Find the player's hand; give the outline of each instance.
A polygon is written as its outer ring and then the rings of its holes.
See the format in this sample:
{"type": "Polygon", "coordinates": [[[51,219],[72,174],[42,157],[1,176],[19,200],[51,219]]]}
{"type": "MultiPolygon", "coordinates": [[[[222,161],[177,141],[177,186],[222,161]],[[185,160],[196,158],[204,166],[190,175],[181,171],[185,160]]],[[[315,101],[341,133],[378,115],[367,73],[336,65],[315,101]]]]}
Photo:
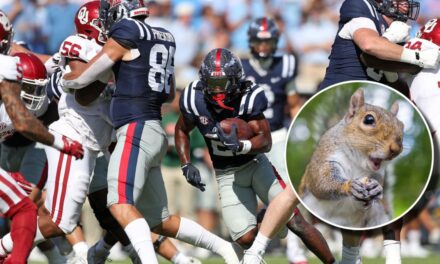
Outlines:
{"type": "Polygon", "coordinates": [[[63,135],[57,134],[53,134],[54,136],[54,142],[52,146],[57,149],[66,154],[74,156],[77,159],[82,159],[84,155],[84,152],[82,144],[75,140],[73,140],[63,135]]]}
{"type": "Polygon", "coordinates": [[[390,42],[397,43],[403,43],[410,39],[410,32],[411,26],[401,21],[395,21],[390,24],[390,25],[386,30],[382,36],[383,37],[387,38],[390,42]]]}
{"type": "Polygon", "coordinates": [[[217,131],[217,135],[219,139],[222,143],[224,145],[235,154],[239,151],[240,146],[240,142],[237,135],[237,128],[236,124],[232,124],[231,131],[228,135],[223,130],[220,125],[220,122],[216,124],[217,131]]]}
{"type": "Polygon", "coordinates": [[[2,80],[15,81],[21,81],[22,77],[22,70],[20,65],[20,61],[18,57],[9,56],[0,54],[0,83],[2,80]]]}
{"type": "Polygon", "coordinates": [[[440,61],[440,53],[439,49],[434,48],[428,49],[421,51],[409,50],[411,49],[404,48],[400,59],[401,62],[404,62],[417,65],[420,67],[424,68],[433,69],[437,68],[438,65],[440,61]]]}
{"type": "Polygon", "coordinates": [[[22,175],[20,172],[7,172],[28,195],[32,192],[33,188],[33,185],[26,180],[22,175]]]}
{"type": "Polygon", "coordinates": [[[183,174],[185,177],[188,183],[201,190],[202,192],[205,191],[205,186],[207,186],[203,183],[202,182],[199,170],[193,165],[191,163],[187,163],[181,167],[183,174]]]}

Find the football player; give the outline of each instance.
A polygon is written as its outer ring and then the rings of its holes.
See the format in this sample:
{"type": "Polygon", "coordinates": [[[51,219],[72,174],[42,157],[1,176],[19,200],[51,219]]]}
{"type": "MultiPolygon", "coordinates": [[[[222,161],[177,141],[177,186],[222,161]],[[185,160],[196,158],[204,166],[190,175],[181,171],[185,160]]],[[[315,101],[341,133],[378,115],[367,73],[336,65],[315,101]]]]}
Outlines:
{"type": "MultiPolygon", "coordinates": [[[[394,43],[403,43],[407,40],[409,32],[409,26],[404,23],[408,20],[416,20],[420,8],[419,2],[411,0],[367,0],[363,1],[355,0],[346,0],[342,5],[340,12],[339,29],[334,42],[329,59],[330,61],[324,80],[320,85],[320,89],[324,88],[339,82],[351,80],[366,80],[394,82],[396,77],[392,74],[388,74],[380,69],[376,69],[365,66],[361,61],[360,56],[362,52],[384,60],[409,63],[425,68],[434,68],[438,65],[440,57],[437,49],[429,49],[422,51],[418,51],[409,49],[394,43]]],[[[394,68],[395,72],[400,70],[394,68]]]]}
{"type": "Polygon", "coordinates": [[[110,113],[113,125],[116,129],[117,143],[109,161],[108,178],[108,192],[107,203],[112,214],[123,228],[143,263],[157,263],[150,235],[150,224],[154,232],[179,239],[194,245],[203,247],[221,255],[227,263],[237,263],[238,259],[230,243],[216,236],[189,219],[168,214],[166,194],[160,170],[160,164],[167,147],[166,137],[160,122],[161,116],[161,105],[174,97],[174,84],[173,59],[176,46],[172,35],[165,29],[151,27],[143,21],[149,15],[145,0],[110,0],[101,2],[101,17],[108,32],[108,40],[99,53],[84,67],[74,69],[63,76],[61,83],[65,88],[80,89],[99,79],[108,79],[108,70],[113,70],[116,82],[116,88],[111,101],[110,113]],[[142,215],[135,203],[142,194],[142,202],[150,205],[142,215]]]}
{"type": "MultiPolygon", "coordinates": [[[[245,248],[249,248],[254,241],[257,231],[256,209],[257,205],[256,194],[266,205],[283,190],[285,184],[272,165],[264,154],[270,150],[272,143],[269,124],[263,113],[267,106],[267,99],[262,88],[249,81],[244,80],[243,68],[239,59],[227,49],[214,49],[208,53],[204,59],[199,72],[199,80],[190,83],[183,92],[180,102],[181,115],[176,125],[175,134],[176,146],[182,166],[182,171],[188,182],[201,190],[205,189],[198,170],[191,162],[189,150],[189,134],[196,126],[204,137],[215,169],[219,190],[223,218],[233,240],[245,248]],[[224,132],[219,124],[223,119],[237,117],[247,121],[255,136],[247,140],[239,140],[236,127],[228,134],[224,132]]],[[[306,245],[325,263],[333,263],[334,259],[326,243],[321,234],[303,219],[297,210],[291,221],[287,225],[295,233],[301,237],[306,245]]]]}
{"type": "MultiPolygon", "coordinates": [[[[290,54],[285,54],[281,56],[275,55],[280,34],[279,30],[273,20],[266,17],[262,17],[253,21],[249,27],[247,32],[251,58],[242,60],[243,68],[246,79],[258,84],[265,92],[268,102],[268,106],[264,114],[269,123],[272,137],[272,149],[266,154],[268,158],[278,171],[285,182],[289,182],[285,166],[284,155],[279,154],[284,152],[284,146],[287,135],[287,130],[284,125],[285,117],[285,106],[289,105],[290,115],[293,118],[300,108],[302,104],[300,95],[296,91],[294,80],[296,73],[296,60],[294,56],[290,54]]],[[[295,254],[289,261],[294,263],[307,261],[302,249],[298,248],[298,238],[289,232],[287,239],[290,247],[296,247],[295,254]]],[[[291,201],[293,208],[298,202],[297,198],[291,201]]],[[[254,252],[251,247],[247,254],[254,252]]],[[[259,250],[257,252],[263,252],[259,250]]]]}
{"type": "MultiPolygon", "coordinates": [[[[2,102],[5,106],[6,113],[1,114],[0,121],[3,123],[1,137],[2,140],[16,130],[31,139],[45,144],[50,145],[78,158],[82,158],[83,152],[81,144],[66,137],[61,137],[51,134],[27,109],[21,100],[20,95],[20,83],[22,76],[21,68],[40,69],[39,64],[43,65],[37,58],[25,54],[19,58],[0,55],[0,94],[2,102]]],[[[11,228],[11,240],[17,245],[16,250],[11,250],[11,257],[10,261],[14,263],[25,263],[32,247],[32,242],[35,235],[37,222],[36,217],[36,207],[21,188],[12,182],[5,171],[1,170],[2,194],[3,201],[1,211],[11,217],[13,221],[11,228]]]]}

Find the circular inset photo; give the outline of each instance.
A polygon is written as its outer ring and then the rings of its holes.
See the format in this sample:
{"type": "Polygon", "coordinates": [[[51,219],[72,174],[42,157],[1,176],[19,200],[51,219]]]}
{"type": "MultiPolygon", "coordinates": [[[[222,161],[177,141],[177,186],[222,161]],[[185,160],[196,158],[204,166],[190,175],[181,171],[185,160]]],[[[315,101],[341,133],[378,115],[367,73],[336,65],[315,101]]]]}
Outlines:
{"type": "Polygon", "coordinates": [[[433,156],[432,139],[426,123],[421,114],[407,98],[393,89],[381,84],[367,81],[343,82],[330,87],[313,96],[302,108],[289,129],[289,138],[286,149],[286,161],[291,182],[303,205],[314,215],[328,224],[346,229],[357,230],[365,230],[381,227],[403,216],[415,205],[427,186],[431,175],[433,156]]]}

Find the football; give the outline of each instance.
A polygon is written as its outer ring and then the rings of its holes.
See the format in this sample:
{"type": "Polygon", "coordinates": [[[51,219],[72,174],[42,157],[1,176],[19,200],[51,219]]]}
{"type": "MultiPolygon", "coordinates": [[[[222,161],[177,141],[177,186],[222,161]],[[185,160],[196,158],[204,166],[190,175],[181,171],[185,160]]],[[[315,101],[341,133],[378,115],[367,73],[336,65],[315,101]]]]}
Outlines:
{"type": "Polygon", "coordinates": [[[220,127],[222,128],[224,132],[228,134],[231,132],[232,126],[232,125],[236,123],[237,129],[238,138],[243,140],[248,139],[254,136],[252,129],[247,122],[242,119],[238,118],[228,118],[226,119],[221,121],[220,123],[220,127]]]}

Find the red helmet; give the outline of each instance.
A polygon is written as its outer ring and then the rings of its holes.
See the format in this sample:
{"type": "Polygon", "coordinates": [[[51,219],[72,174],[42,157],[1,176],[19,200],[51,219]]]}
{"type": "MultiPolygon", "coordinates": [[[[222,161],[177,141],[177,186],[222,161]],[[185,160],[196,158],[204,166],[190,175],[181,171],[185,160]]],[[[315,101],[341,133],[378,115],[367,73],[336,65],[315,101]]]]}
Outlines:
{"type": "Polygon", "coordinates": [[[106,37],[104,33],[103,26],[99,17],[100,7],[100,1],[92,1],[86,3],[80,7],[75,16],[74,21],[77,33],[83,35],[89,39],[95,39],[96,42],[103,45],[106,41],[106,37]]]}
{"type": "Polygon", "coordinates": [[[43,115],[47,108],[48,104],[48,100],[46,92],[46,84],[48,83],[47,72],[45,66],[41,60],[33,54],[29,53],[24,53],[20,52],[13,55],[19,57],[23,76],[22,80],[21,93],[20,95],[23,102],[30,112],[37,116],[43,115]]]}
{"type": "Polygon", "coordinates": [[[430,41],[435,44],[439,46],[440,46],[440,19],[435,18],[437,19],[432,19],[427,22],[417,33],[417,37],[423,39],[430,41]]]}
{"type": "Polygon", "coordinates": [[[13,30],[12,25],[9,20],[7,16],[4,12],[0,10],[0,53],[2,54],[6,54],[9,52],[12,42],[13,34],[13,30]]]}

